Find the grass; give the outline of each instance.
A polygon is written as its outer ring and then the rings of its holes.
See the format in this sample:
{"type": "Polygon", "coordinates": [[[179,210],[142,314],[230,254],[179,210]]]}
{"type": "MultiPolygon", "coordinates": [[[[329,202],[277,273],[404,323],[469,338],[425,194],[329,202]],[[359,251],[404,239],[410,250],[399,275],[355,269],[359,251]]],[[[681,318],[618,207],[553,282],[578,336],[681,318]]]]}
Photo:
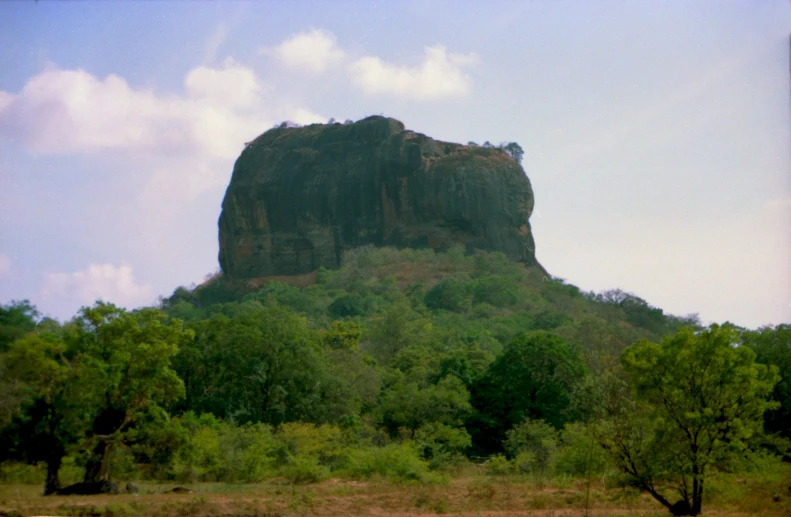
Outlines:
{"type": "MultiPolygon", "coordinates": [[[[210,483],[187,485],[195,492],[187,494],[167,494],[174,484],[140,483],[140,493],[136,495],[64,496],[40,496],[41,486],[28,484],[0,484],[0,515],[45,515],[107,517],[144,515],[156,517],[194,516],[199,517],[234,517],[347,516],[351,515],[384,516],[449,515],[471,517],[539,516],[578,517],[585,515],[585,483],[545,480],[539,482],[515,476],[468,475],[453,479],[443,485],[429,485],[409,482],[395,483],[380,479],[357,481],[333,478],[313,485],[291,485],[281,479],[259,484],[233,485],[210,483]]],[[[722,477],[715,480],[711,498],[706,502],[704,515],[735,517],[791,516],[791,468],[785,468],[776,476],[722,477]]],[[[588,515],[597,517],[610,516],[665,516],[670,515],[649,497],[629,489],[604,486],[596,482],[591,485],[588,515]]]]}

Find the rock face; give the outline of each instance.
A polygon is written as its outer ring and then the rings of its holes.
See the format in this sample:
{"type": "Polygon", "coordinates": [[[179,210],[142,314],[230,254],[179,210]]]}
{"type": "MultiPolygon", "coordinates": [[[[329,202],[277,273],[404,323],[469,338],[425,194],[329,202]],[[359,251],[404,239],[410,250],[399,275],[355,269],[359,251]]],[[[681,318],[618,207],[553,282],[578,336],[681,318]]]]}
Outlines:
{"type": "Polygon", "coordinates": [[[534,242],[529,223],[534,201],[531,185],[520,165],[503,150],[441,142],[407,129],[396,119],[372,116],[352,124],[316,124],[299,128],[277,128],[268,131],[249,143],[236,162],[232,177],[226,192],[219,221],[220,265],[226,277],[237,279],[301,275],[321,267],[339,267],[342,251],[366,245],[443,249],[458,243],[472,249],[498,250],[515,260],[536,266],[534,242]]]}

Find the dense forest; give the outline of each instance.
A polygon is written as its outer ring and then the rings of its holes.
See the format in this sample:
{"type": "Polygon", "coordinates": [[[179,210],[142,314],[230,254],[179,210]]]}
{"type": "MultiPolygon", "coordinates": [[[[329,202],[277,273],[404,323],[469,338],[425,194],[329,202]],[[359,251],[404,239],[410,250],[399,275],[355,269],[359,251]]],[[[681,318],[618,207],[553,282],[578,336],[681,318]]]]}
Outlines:
{"type": "Polygon", "coordinates": [[[748,330],[726,323],[704,327],[696,316],[672,316],[635,295],[618,290],[592,294],[495,253],[363,248],[345,253],[339,270],[318,270],[315,285],[302,288],[275,282],[252,288],[213,273],[199,286],[181,287],[154,307],[128,311],[101,300],[64,323],[41,316],[28,300],[0,306],[0,475],[7,481],[27,480],[44,483],[46,493],[61,493],[69,482],[99,490],[118,480],[254,482],[277,477],[296,484],[317,482],[331,477],[382,478],[400,482],[437,483],[474,464],[493,475],[572,476],[612,475],[615,481],[647,492],[676,515],[698,515],[712,474],[776,468],[788,459],[791,434],[791,325],[748,330]]]}

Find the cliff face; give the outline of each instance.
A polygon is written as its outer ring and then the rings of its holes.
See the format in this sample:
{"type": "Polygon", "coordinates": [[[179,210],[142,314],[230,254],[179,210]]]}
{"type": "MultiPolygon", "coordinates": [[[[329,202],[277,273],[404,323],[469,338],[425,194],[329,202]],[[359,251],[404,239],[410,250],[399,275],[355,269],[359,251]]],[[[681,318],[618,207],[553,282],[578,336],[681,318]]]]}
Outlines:
{"type": "Polygon", "coordinates": [[[534,203],[530,182],[519,164],[501,149],[445,143],[408,130],[397,120],[376,116],[351,124],[317,124],[300,128],[271,129],[250,143],[238,158],[223,203],[219,222],[220,266],[227,277],[237,279],[306,274],[320,267],[338,267],[342,251],[365,245],[443,249],[458,242],[471,249],[497,250],[530,266],[536,263],[529,219],[534,203]]]}

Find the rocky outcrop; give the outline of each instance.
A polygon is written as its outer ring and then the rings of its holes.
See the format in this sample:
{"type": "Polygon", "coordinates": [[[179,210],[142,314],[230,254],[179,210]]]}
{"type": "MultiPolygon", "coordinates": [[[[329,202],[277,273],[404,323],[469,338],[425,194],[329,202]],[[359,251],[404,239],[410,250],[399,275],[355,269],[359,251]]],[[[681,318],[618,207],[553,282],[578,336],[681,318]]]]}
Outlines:
{"type": "Polygon", "coordinates": [[[299,128],[287,127],[271,129],[248,144],[237,161],[226,192],[219,221],[220,265],[226,277],[237,279],[301,275],[323,267],[339,267],[342,251],[366,245],[443,249],[458,243],[470,249],[496,250],[528,265],[536,265],[535,247],[529,221],[534,201],[531,185],[520,165],[502,149],[441,142],[407,129],[396,119],[374,116],[349,124],[316,124],[299,128]]]}

